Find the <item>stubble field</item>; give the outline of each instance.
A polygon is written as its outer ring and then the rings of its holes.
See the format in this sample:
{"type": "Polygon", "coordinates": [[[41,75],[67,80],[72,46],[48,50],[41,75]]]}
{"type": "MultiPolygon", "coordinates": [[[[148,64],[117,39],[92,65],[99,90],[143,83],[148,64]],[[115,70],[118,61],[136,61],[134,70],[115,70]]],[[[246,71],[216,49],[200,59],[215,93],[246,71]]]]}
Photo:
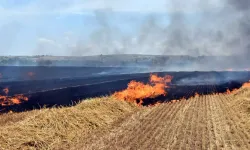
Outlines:
{"type": "Polygon", "coordinates": [[[114,100],[110,98],[101,99],[90,102],[86,101],[73,107],[67,108],[43,109],[19,114],[17,113],[11,113],[0,116],[1,119],[0,136],[1,149],[93,149],[250,149],[250,90],[246,88],[242,88],[230,94],[216,94],[193,97],[187,100],[174,101],[157,105],[157,106],[137,108],[126,102],[114,100]],[[3,123],[4,120],[12,120],[7,122],[3,123]],[[90,119],[92,117],[96,118],[94,120],[90,119]],[[83,126],[77,123],[85,124],[83,126]]]}

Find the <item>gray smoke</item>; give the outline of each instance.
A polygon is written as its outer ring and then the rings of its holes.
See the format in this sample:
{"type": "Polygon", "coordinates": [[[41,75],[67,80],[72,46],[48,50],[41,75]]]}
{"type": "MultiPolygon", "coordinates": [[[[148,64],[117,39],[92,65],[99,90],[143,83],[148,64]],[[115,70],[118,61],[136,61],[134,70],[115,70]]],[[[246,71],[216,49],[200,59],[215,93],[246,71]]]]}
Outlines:
{"type": "Polygon", "coordinates": [[[83,40],[81,39],[77,42],[75,47],[67,50],[73,55],[79,56],[80,55],[85,55],[83,56],[89,55],[110,54],[118,54],[123,51],[125,39],[125,35],[123,35],[119,29],[111,24],[112,20],[109,18],[111,18],[113,13],[112,10],[106,9],[105,10],[101,10],[95,11],[95,18],[97,22],[98,28],[98,29],[92,32],[88,38],[83,40]]]}
{"type": "Polygon", "coordinates": [[[244,46],[243,48],[246,55],[249,55],[250,53],[250,1],[248,0],[228,0],[229,5],[234,8],[235,12],[239,14],[239,18],[236,20],[235,21],[237,22],[239,35],[235,40],[242,43],[244,46]]]}
{"type": "Polygon", "coordinates": [[[165,44],[166,46],[164,53],[165,54],[171,53],[175,52],[175,54],[182,54],[195,56],[206,55],[241,55],[246,54],[249,48],[249,18],[248,16],[249,12],[247,6],[242,5],[248,5],[249,2],[246,0],[245,4],[242,2],[236,0],[222,1],[219,8],[212,11],[206,11],[206,8],[211,5],[218,6],[218,1],[213,2],[209,3],[201,2],[196,5],[203,9],[202,10],[203,13],[200,16],[198,22],[190,24],[187,13],[184,13],[180,7],[179,0],[173,2],[173,8],[180,11],[171,15],[171,19],[170,24],[166,29],[165,44]]]}
{"type": "Polygon", "coordinates": [[[228,0],[229,4],[236,8],[237,10],[242,11],[248,11],[250,8],[250,1],[248,0],[228,0]]]}
{"type": "Polygon", "coordinates": [[[100,27],[90,35],[88,39],[78,42],[76,47],[68,50],[73,55],[87,55],[110,54],[130,54],[134,53],[145,54],[183,55],[199,56],[204,55],[242,55],[249,54],[250,45],[249,41],[250,33],[249,0],[225,0],[219,3],[218,1],[206,2],[201,2],[191,1],[190,6],[194,5],[195,8],[200,8],[200,12],[195,12],[189,13],[180,6],[188,2],[177,0],[172,1],[172,11],[167,15],[171,18],[169,24],[161,24],[165,18],[156,14],[148,14],[140,26],[136,27],[136,32],[132,35],[127,35],[125,31],[112,24],[112,19],[115,13],[111,9],[96,11],[96,19],[100,27]],[[191,15],[195,15],[193,21],[192,19],[191,15]],[[209,9],[211,5],[214,10],[209,9]],[[213,7],[218,5],[221,7],[213,7]]]}
{"type": "MultiPolygon", "coordinates": [[[[57,50],[64,53],[62,55],[84,56],[91,55],[98,55],[102,54],[106,55],[113,54],[142,54],[165,55],[183,55],[200,56],[207,55],[211,56],[230,55],[239,55],[246,56],[250,54],[250,4],[249,0],[218,0],[202,1],[192,0],[188,1],[178,0],[171,0],[170,6],[166,6],[166,12],[160,13],[150,13],[142,15],[144,13],[135,12],[131,13],[126,12],[122,14],[116,10],[114,11],[110,8],[100,10],[96,10],[94,17],[96,29],[86,38],[78,37],[78,39],[74,40],[69,44],[60,43],[60,47],[56,48],[57,44],[50,44],[50,49],[43,45],[38,45],[38,51],[48,55],[53,49],[64,49],[62,50],[57,50]],[[134,32],[128,33],[124,27],[127,26],[134,32]],[[117,25],[117,19],[119,22],[123,26],[117,25]],[[133,26],[134,22],[138,22],[137,26],[133,26]],[[140,17],[140,21],[136,20],[140,17]]],[[[85,30],[83,25],[83,31],[82,35],[86,35],[85,30]]],[[[55,51],[55,54],[62,54],[55,51]]],[[[107,3],[112,3],[112,0],[107,3]]]]}

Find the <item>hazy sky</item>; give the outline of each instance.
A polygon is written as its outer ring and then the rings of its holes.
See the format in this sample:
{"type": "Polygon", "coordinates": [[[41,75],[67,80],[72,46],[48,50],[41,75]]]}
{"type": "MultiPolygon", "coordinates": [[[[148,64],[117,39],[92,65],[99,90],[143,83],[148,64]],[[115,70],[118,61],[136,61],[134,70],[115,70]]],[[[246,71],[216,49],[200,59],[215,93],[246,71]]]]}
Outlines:
{"type": "MultiPolygon", "coordinates": [[[[83,55],[100,54],[100,53],[111,54],[121,47],[124,49],[124,43],[128,42],[133,44],[133,41],[138,41],[137,37],[126,39],[124,36],[132,36],[138,34],[137,30],[141,30],[147,19],[149,18],[149,26],[165,26],[169,24],[171,15],[180,12],[186,16],[187,22],[191,25],[199,20],[199,16],[205,13],[213,13],[225,6],[220,0],[211,0],[207,2],[196,0],[191,0],[187,1],[179,0],[172,1],[168,0],[0,0],[0,55],[34,55],[38,54],[59,55],[65,55],[76,54],[83,49],[85,50],[79,54],[83,55]],[[105,32],[112,28],[112,34],[116,35],[111,43],[117,47],[104,53],[105,46],[100,50],[94,46],[100,44],[97,39],[102,36],[104,44],[108,42],[111,32],[107,32],[108,34],[100,34],[105,27],[105,32]],[[85,45],[81,43],[86,42],[90,38],[95,39],[85,45]],[[118,40],[114,39],[122,38],[122,43],[118,40]],[[124,35],[118,37],[118,33],[124,35]],[[152,19],[157,21],[151,21],[149,15],[152,19]],[[153,24],[157,22],[157,25],[153,24]],[[94,42],[96,39],[97,43],[94,42]]],[[[129,53],[141,53],[148,52],[148,50],[141,50],[137,45],[136,49],[129,51],[129,53]]],[[[155,54],[160,54],[161,52],[156,50],[148,53],[155,54]]],[[[119,53],[123,52],[121,49],[119,53]]],[[[142,43],[140,46],[144,46],[142,43]]]]}

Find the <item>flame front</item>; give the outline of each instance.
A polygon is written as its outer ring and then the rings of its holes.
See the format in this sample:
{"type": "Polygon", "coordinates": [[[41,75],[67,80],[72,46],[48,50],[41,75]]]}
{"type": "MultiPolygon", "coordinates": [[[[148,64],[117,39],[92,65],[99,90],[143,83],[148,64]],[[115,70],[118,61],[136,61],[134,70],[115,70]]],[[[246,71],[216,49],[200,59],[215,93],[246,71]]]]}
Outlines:
{"type": "Polygon", "coordinates": [[[196,92],[194,97],[199,97],[201,95],[197,92],[196,92]]]}
{"type": "Polygon", "coordinates": [[[249,82],[244,83],[242,86],[244,88],[250,88],[250,79],[249,82]]]}
{"type": "Polygon", "coordinates": [[[7,96],[9,92],[9,90],[10,89],[7,88],[3,89],[3,92],[7,95],[5,96],[0,95],[0,106],[8,106],[22,103],[24,101],[28,101],[28,97],[25,96],[21,94],[15,95],[11,97],[12,96],[7,96]]]}
{"type": "Polygon", "coordinates": [[[168,88],[168,85],[166,84],[170,83],[173,77],[168,75],[167,75],[164,77],[159,77],[156,75],[152,75],[151,74],[149,82],[151,83],[145,84],[141,82],[134,81],[134,80],[129,83],[127,89],[124,90],[119,92],[115,92],[112,96],[118,99],[127,101],[135,103],[139,105],[142,105],[144,99],[149,98],[154,98],[161,95],[165,95],[167,94],[165,90],[165,88],[168,88]]]}
{"type": "Polygon", "coordinates": [[[226,92],[223,94],[232,94],[236,93],[239,89],[236,88],[231,90],[227,89],[226,92]]]}

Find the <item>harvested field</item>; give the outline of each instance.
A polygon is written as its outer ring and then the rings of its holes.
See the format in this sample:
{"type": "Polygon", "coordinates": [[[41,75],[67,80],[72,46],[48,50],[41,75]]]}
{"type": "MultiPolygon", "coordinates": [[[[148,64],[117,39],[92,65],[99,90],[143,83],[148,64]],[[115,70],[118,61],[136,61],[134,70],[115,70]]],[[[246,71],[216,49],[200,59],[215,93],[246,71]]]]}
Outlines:
{"type": "Polygon", "coordinates": [[[97,98],[91,100],[87,100],[73,107],[65,108],[56,108],[36,110],[28,112],[16,113],[12,113],[4,114],[0,116],[0,149],[12,150],[17,149],[66,149],[78,144],[80,139],[86,139],[95,132],[104,132],[108,129],[113,125],[117,124],[129,115],[139,110],[139,108],[129,103],[125,102],[118,101],[107,97],[97,98]]]}
{"type": "Polygon", "coordinates": [[[211,95],[207,95],[171,103],[162,104],[137,113],[132,116],[120,126],[115,128],[109,133],[100,138],[92,140],[90,143],[83,145],[86,149],[246,149],[250,149],[250,90],[242,89],[236,94],[224,95],[226,94],[211,95]]]}
{"type": "Polygon", "coordinates": [[[29,112],[6,114],[0,116],[1,119],[0,141],[2,149],[95,149],[250,149],[250,90],[242,88],[235,93],[229,94],[218,94],[199,96],[184,100],[166,103],[151,107],[144,107],[138,108],[126,102],[114,100],[107,98],[84,102],[73,107],[67,108],[59,108],[35,110],[29,112]],[[4,123],[2,120],[9,120],[5,118],[12,118],[11,121],[4,123]]]}

